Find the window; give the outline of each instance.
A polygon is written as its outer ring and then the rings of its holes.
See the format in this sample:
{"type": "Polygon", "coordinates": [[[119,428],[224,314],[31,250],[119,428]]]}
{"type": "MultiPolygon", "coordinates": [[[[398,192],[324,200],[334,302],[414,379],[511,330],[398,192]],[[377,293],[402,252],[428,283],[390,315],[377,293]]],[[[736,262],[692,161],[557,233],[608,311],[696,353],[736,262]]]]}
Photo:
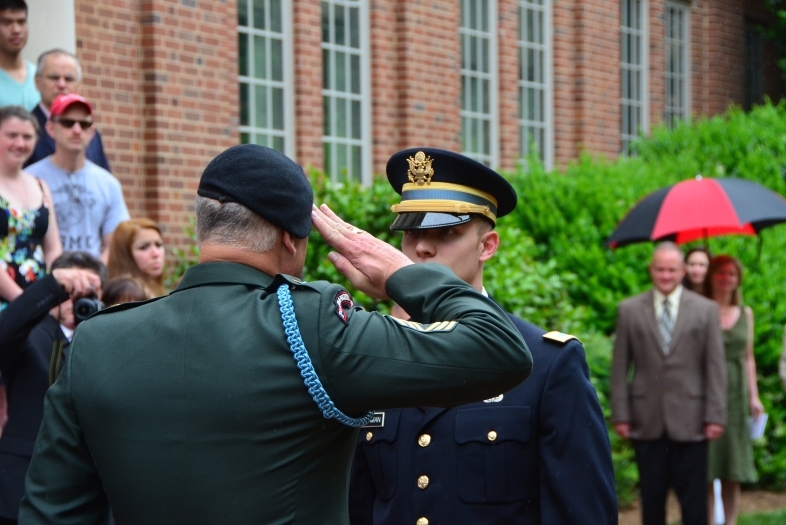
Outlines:
{"type": "Polygon", "coordinates": [[[519,101],[520,153],[523,157],[535,152],[548,168],[553,165],[553,147],[551,69],[552,69],[551,0],[519,0],[519,101]]]}
{"type": "Polygon", "coordinates": [[[465,155],[491,166],[495,166],[498,162],[497,64],[496,37],[496,8],[494,0],[461,0],[460,34],[462,63],[461,68],[461,109],[462,151],[465,155]]]}
{"type": "Polygon", "coordinates": [[[744,107],[746,111],[751,109],[754,105],[763,103],[763,38],[761,33],[752,25],[748,25],[745,30],[745,66],[744,107]]]}
{"type": "Polygon", "coordinates": [[[294,109],[292,97],[292,64],[290,4],[288,0],[238,0],[237,6],[238,18],[238,37],[240,113],[240,138],[242,143],[255,143],[273,148],[294,157],[294,109]]]}
{"type": "Polygon", "coordinates": [[[370,83],[368,62],[369,58],[368,46],[366,2],[359,0],[333,0],[321,2],[322,47],[323,59],[323,103],[324,119],[323,134],[324,168],[334,181],[347,179],[367,182],[371,180],[370,109],[370,83]]]}
{"type": "Polygon", "coordinates": [[[646,20],[647,0],[622,0],[621,12],[622,16],[621,33],[621,130],[622,147],[621,151],[625,154],[630,153],[629,143],[639,137],[639,133],[647,131],[648,121],[647,87],[648,83],[647,71],[648,67],[646,20]]]}
{"type": "Polygon", "coordinates": [[[681,3],[667,2],[665,23],[666,35],[665,43],[666,75],[665,122],[667,126],[674,127],[679,120],[690,118],[689,46],[689,6],[681,3]]]}

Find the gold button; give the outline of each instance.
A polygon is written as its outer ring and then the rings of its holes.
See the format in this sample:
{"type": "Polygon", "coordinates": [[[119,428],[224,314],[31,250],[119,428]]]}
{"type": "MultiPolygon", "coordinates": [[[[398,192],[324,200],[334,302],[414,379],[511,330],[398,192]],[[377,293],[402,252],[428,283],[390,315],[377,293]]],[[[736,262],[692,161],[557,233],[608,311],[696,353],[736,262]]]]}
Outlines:
{"type": "Polygon", "coordinates": [[[429,524],[429,520],[427,518],[423,517],[422,517],[417,520],[416,525],[427,525],[429,524]]]}
{"type": "Polygon", "coordinates": [[[424,434],[418,437],[418,444],[422,447],[428,447],[431,442],[431,436],[428,434],[424,434]]]}
{"type": "Polygon", "coordinates": [[[427,488],[430,482],[429,478],[425,475],[421,475],[418,479],[417,482],[418,488],[423,489],[427,488]]]}
{"type": "Polygon", "coordinates": [[[369,431],[366,435],[366,440],[369,441],[372,439],[373,435],[373,433],[369,431]]]}
{"type": "Polygon", "coordinates": [[[487,435],[488,440],[491,441],[495,441],[497,438],[497,433],[493,430],[491,430],[487,435]]]}

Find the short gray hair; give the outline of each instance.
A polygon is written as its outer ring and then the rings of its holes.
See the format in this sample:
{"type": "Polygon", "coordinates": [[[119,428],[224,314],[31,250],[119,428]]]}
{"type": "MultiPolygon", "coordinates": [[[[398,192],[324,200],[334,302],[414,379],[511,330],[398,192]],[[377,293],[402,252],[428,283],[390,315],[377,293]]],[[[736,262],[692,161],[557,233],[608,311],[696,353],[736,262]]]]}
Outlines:
{"type": "Polygon", "coordinates": [[[77,81],[81,83],[82,77],[82,70],[80,62],[76,55],[62,48],[55,48],[42,52],[38,57],[36,66],[37,68],[35,76],[39,77],[43,76],[43,69],[45,61],[48,56],[57,56],[64,55],[73,58],[76,64],[77,72],[77,81]]]}
{"type": "Polygon", "coordinates": [[[199,196],[196,200],[196,230],[198,242],[240,247],[250,251],[260,253],[269,251],[275,246],[281,234],[280,229],[270,223],[266,220],[240,204],[231,202],[223,203],[216,200],[199,196]]]}
{"type": "Polygon", "coordinates": [[[683,258],[683,252],[681,248],[675,243],[671,241],[660,241],[654,248],[652,257],[654,258],[657,253],[668,251],[672,251],[678,253],[683,258]]]}

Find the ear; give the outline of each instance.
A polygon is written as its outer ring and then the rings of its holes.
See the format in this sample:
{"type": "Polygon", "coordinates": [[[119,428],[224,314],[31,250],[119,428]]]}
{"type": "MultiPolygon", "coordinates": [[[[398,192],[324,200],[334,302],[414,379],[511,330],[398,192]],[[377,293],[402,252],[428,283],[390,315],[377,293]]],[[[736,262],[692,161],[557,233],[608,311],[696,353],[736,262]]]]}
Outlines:
{"type": "Polygon", "coordinates": [[[487,232],[481,237],[482,249],[479,258],[479,262],[484,262],[493,257],[499,247],[500,240],[499,235],[496,231],[492,230],[487,232]]]}
{"type": "Polygon", "coordinates": [[[286,231],[282,231],[282,243],[286,250],[293,256],[297,254],[297,248],[295,244],[294,240],[290,233],[286,231]]]}
{"type": "Polygon", "coordinates": [[[45,129],[47,133],[50,137],[54,139],[53,124],[51,120],[47,120],[46,124],[45,125],[45,129]]]}

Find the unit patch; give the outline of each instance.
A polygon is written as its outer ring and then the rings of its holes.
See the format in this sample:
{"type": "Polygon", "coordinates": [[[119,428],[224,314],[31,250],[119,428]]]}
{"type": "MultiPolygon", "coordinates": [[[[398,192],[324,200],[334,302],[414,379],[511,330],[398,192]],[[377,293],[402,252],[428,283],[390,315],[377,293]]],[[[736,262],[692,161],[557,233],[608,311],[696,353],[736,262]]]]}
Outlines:
{"type": "Polygon", "coordinates": [[[428,324],[423,324],[391,317],[395,321],[401,325],[419,332],[448,332],[453,330],[458,323],[455,321],[444,321],[428,324]]]}
{"type": "Polygon", "coordinates": [[[354,307],[354,302],[350,294],[347,291],[343,290],[336,294],[334,301],[336,308],[335,312],[342,321],[346,324],[348,324],[348,311],[354,307]]]}
{"type": "Polygon", "coordinates": [[[372,418],[370,422],[361,428],[384,427],[385,425],[385,412],[375,411],[372,418]]]}

